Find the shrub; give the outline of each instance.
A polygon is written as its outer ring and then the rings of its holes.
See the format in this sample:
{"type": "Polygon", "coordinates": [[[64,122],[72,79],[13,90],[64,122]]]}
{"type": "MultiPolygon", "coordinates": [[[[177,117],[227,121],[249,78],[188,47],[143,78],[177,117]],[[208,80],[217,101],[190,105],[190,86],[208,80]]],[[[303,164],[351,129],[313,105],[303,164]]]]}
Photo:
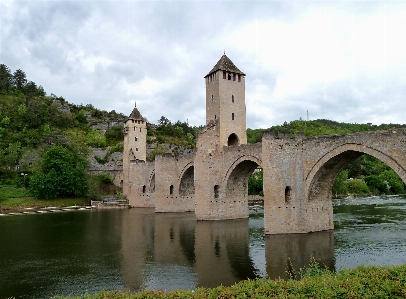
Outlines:
{"type": "Polygon", "coordinates": [[[348,192],[352,194],[368,194],[370,191],[368,187],[364,181],[359,179],[349,179],[351,180],[347,180],[347,184],[348,192]]]}

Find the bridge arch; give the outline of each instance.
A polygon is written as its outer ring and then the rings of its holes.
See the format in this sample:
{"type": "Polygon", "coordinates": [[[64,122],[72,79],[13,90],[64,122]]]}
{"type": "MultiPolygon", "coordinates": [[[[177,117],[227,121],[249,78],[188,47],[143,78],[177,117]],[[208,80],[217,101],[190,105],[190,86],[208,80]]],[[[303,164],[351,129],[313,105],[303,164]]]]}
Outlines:
{"type": "Polygon", "coordinates": [[[262,161],[254,156],[248,156],[244,155],[237,158],[228,169],[224,178],[223,185],[226,189],[224,190],[226,198],[246,197],[248,194],[248,182],[249,178],[254,171],[257,167],[262,165],[262,161]]]}
{"type": "Polygon", "coordinates": [[[305,178],[305,200],[309,201],[319,201],[328,199],[331,200],[332,196],[332,187],[337,176],[344,167],[352,161],[364,154],[367,154],[378,159],[390,167],[397,173],[404,183],[406,182],[406,170],[394,159],[385,153],[371,147],[360,144],[348,143],[337,147],[320,158],[313,166],[305,178]]]}
{"type": "Polygon", "coordinates": [[[181,172],[179,183],[179,196],[193,196],[195,192],[194,177],[194,166],[192,161],[185,166],[181,172]]]}

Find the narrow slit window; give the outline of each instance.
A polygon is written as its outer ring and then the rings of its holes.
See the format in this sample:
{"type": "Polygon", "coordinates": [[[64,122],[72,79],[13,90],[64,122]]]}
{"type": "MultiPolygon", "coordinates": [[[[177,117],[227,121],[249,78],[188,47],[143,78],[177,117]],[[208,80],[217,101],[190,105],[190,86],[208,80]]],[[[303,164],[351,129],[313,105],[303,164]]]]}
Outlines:
{"type": "Polygon", "coordinates": [[[138,148],[136,148],[136,151],[138,151],[138,148]]]}
{"type": "Polygon", "coordinates": [[[139,138],[135,137],[135,141],[139,140],[137,139],[139,138]]]}
{"type": "Polygon", "coordinates": [[[211,101],[213,104],[214,100],[213,95],[211,95],[211,101]]]}
{"type": "Polygon", "coordinates": [[[223,79],[226,79],[226,73],[227,72],[223,71],[223,79]]]}
{"type": "Polygon", "coordinates": [[[238,82],[241,82],[241,75],[239,73],[238,78],[238,82]]]}
{"type": "Polygon", "coordinates": [[[285,191],[285,202],[288,203],[290,202],[291,198],[291,192],[292,188],[290,186],[286,186],[285,191]]]}
{"type": "Polygon", "coordinates": [[[136,128],[134,125],[134,130],[135,132],[136,128]]]}
{"type": "Polygon", "coordinates": [[[236,81],[236,74],[233,74],[233,81],[236,81]]]}
{"type": "Polygon", "coordinates": [[[234,120],[235,116],[234,118],[234,113],[232,113],[232,120],[234,120]]]}
{"type": "Polygon", "coordinates": [[[146,193],[146,185],[143,185],[142,189],[142,193],[146,193]]]}
{"type": "Polygon", "coordinates": [[[172,184],[170,187],[170,195],[174,194],[173,193],[174,187],[172,184]]]}
{"type": "Polygon", "coordinates": [[[220,186],[219,185],[215,185],[214,188],[214,198],[218,198],[219,196],[220,186]]]}
{"type": "Polygon", "coordinates": [[[232,103],[234,103],[234,95],[232,95],[232,103]]]}
{"type": "Polygon", "coordinates": [[[231,73],[228,73],[228,80],[231,80],[231,73]]]}
{"type": "Polygon", "coordinates": [[[142,127],[141,129],[140,127],[140,133],[141,131],[142,127]]]}

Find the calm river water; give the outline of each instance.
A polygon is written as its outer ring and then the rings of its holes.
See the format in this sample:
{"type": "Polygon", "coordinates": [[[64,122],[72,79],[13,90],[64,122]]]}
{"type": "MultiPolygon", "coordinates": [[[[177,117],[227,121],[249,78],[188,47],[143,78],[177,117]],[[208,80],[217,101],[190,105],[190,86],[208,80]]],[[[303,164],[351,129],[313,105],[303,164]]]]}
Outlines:
{"type": "Polygon", "coordinates": [[[334,213],[335,231],[298,235],[263,236],[263,209],[250,210],[250,218],[243,220],[217,221],[197,221],[192,213],[172,214],[156,214],[150,209],[97,210],[0,217],[0,298],[48,298],[55,295],[80,295],[86,292],[91,293],[105,289],[128,289],[136,291],[144,288],[153,289],[193,289],[200,286],[211,287],[222,284],[229,285],[246,278],[285,276],[288,258],[296,270],[309,262],[312,256],[331,269],[350,268],[360,264],[389,265],[406,263],[406,198],[397,196],[334,200],[334,213]]]}

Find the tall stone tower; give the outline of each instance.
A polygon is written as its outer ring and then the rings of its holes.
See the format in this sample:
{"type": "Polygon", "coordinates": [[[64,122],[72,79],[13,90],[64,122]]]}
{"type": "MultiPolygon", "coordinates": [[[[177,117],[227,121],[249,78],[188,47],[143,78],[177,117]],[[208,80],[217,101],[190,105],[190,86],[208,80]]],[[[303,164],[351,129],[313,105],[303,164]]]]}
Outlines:
{"type": "Polygon", "coordinates": [[[218,121],[220,134],[220,146],[238,145],[247,143],[246,130],[246,117],[245,94],[245,74],[239,70],[229,58],[224,54],[210,72],[205,76],[206,86],[206,125],[213,121],[218,121]]]}
{"type": "Polygon", "coordinates": [[[146,121],[135,106],[132,112],[125,122],[124,127],[124,147],[123,168],[126,169],[129,165],[131,160],[136,159],[146,161],[146,138],[147,134],[146,121]]]}

